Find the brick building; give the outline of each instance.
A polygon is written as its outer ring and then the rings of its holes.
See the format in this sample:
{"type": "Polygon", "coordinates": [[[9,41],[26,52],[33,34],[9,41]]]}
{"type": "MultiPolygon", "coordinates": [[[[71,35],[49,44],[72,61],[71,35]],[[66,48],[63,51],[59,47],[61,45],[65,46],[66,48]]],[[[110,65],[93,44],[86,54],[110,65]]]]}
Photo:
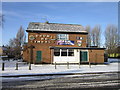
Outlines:
{"type": "Polygon", "coordinates": [[[33,63],[68,63],[66,62],[73,63],[77,63],[81,62],[82,63],[86,62],[97,63],[104,63],[104,49],[106,48],[88,47],[87,46],[87,37],[88,33],[83,29],[83,26],[74,24],[65,24],[51,23],[45,22],[47,23],[39,23],[31,22],[28,27],[26,31],[28,32],[28,44],[24,46],[23,53],[23,57],[24,61],[30,62],[33,63]]]}

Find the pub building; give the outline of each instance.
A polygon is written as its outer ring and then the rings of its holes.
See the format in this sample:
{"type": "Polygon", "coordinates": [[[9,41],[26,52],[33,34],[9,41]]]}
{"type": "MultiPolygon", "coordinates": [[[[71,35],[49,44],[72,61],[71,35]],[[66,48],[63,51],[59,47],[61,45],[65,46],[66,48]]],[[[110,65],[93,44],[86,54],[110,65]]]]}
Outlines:
{"type": "Polygon", "coordinates": [[[84,30],[83,26],[75,24],[67,24],[51,23],[47,22],[43,23],[31,22],[31,24],[30,22],[26,31],[28,34],[28,42],[27,44],[23,46],[23,59],[24,61],[36,64],[39,63],[43,63],[54,64],[55,62],[61,64],[67,63],[67,62],[76,64],[79,63],[104,63],[104,52],[105,48],[92,47],[88,47],[87,44],[87,38],[88,32],[84,30]]]}

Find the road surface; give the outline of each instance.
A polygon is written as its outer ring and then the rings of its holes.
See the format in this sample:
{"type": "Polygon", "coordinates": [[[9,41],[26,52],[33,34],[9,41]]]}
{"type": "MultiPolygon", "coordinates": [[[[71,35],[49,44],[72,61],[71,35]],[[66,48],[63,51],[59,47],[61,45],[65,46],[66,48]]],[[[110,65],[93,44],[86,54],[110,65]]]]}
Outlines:
{"type": "Polygon", "coordinates": [[[89,88],[89,90],[116,90],[120,90],[119,88],[120,84],[119,75],[120,72],[114,72],[110,73],[106,72],[106,73],[87,74],[73,75],[57,76],[56,77],[52,76],[43,76],[41,77],[43,78],[45,77],[46,79],[41,79],[40,80],[41,76],[31,77],[33,79],[26,79],[26,77],[23,78],[25,79],[14,79],[16,78],[20,78],[18,77],[13,78],[10,80],[11,79],[7,79],[3,78],[2,89],[3,90],[47,90],[45,89],[50,90],[62,90],[69,89],[67,90],[71,89],[69,90],[81,89],[83,90],[83,88],[88,90],[87,88],[89,88]],[[48,77],[50,78],[47,78],[48,77]],[[106,88],[108,89],[105,89],[106,88]]]}

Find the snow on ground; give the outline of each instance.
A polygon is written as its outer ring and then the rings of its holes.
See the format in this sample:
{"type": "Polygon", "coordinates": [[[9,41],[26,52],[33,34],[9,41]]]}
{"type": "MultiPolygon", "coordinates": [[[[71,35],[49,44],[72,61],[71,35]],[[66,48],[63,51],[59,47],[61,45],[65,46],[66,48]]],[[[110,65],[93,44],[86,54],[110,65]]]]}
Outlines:
{"type": "MultiPolygon", "coordinates": [[[[80,65],[80,67],[79,69],[79,65],[69,65],[69,69],[67,69],[67,65],[57,65],[57,69],[55,69],[55,66],[50,64],[46,64],[42,65],[43,64],[36,65],[32,64],[32,66],[31,64],[32,70],[29,70],[29,68],[28,64],[21,62],[19,62],[19,66],[18,70],[15,70],[16,66],[15,68],[15,63],[16,65],[17,61],[12,61],[13,60],[9,61],[4,61],[5,65],[5,70],[0,72],[2,72],[2,74],[0,74],[0,76],[16,75],[26,75],[30,74],[28,75],[33,74],[49,74],[64,73],[86,73],[101,72],[111,72],[118,71],[118,64],[117,62],[108,64],[107,66],[107,64],[99,65],[91,65],[91,69],[89,66],[90,65],[80,65]]],[[[2,61],[0,60],[0,70],[2,70],[2,63],[1,63],[2,61]]]]}

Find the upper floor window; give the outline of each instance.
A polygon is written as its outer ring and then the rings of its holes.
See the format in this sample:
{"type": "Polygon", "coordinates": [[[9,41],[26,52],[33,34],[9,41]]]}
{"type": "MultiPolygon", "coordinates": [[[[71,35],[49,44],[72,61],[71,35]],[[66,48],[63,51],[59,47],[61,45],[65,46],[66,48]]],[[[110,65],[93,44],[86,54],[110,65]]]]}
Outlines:
{"type": "Polygon", "coordinates": [[[57,34],[57,39],[60,40],[69,40],[69,35],[67,34],[57,34]]]}
{"type": "Polygon", "coordinates": [[[77,35],[76,39],[78,40],[82,40],[84,38],[82,37],[78,37],[77,35]]]}

